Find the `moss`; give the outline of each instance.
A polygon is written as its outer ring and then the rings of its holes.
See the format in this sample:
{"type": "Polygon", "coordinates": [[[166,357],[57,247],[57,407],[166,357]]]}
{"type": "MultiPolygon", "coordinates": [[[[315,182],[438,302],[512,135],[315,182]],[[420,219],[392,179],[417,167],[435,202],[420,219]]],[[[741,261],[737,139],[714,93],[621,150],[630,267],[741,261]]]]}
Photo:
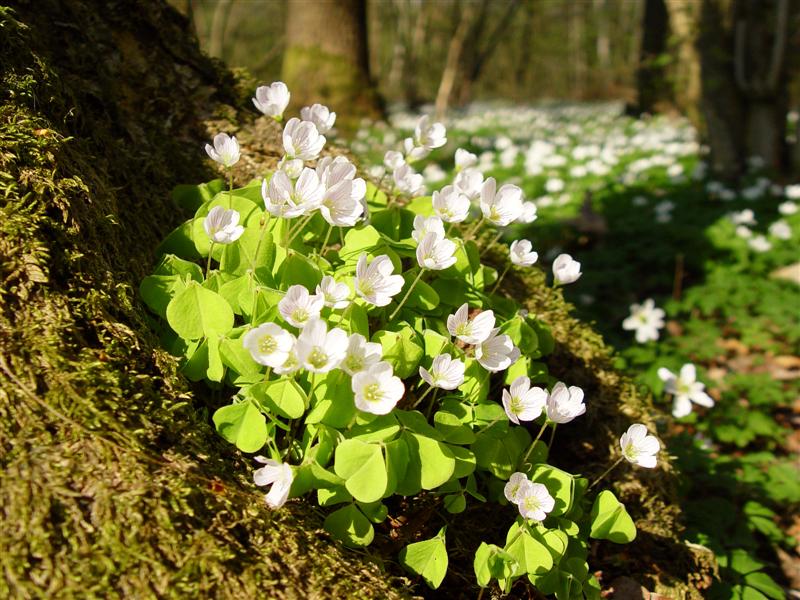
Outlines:
{"type": "Polygon", "coordinates": [[[0,530],[0,597],[260,597],[400,597],[396,582],[356,554],[342,552],[321,531],[321,518],[300,502],[287,511],[270,512],[248,479],[252,467],[217,438],[176,369],[175,359],[158,349],[134,290],[152,261],[151,250],[180,218],[167,193],[175,183],[211,177],[202,167],[201,150],[209,117],[227,118],[229,127],[242,120],[219,90],[237,90],[230,76],[184,43],[180,20],[157,1],[144,8],[125,2],[108,3],[102,22],[89,3],[46,1],[0,12],[0,48],[4,55],[0,104],[0,430],[2,526],[0,530]]]}

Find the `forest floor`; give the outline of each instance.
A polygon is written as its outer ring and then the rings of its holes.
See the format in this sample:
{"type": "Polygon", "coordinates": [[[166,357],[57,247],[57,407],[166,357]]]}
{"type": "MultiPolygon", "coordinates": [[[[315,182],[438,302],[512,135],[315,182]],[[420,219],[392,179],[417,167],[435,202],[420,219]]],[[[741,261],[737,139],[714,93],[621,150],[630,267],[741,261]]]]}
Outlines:
{"type": "MultiPolygon", "coordinates": [[[[799,451],[800,447],[800,262],[800,185],[775,179],[754,160],[745,179],[736,188],[715,180],[708,170],[694,130],[684,121],[665,117],[636,119],[623,116],[620,105],[550,105],[540,107],[475,105],[448,120],[448,146],[418,167],[429,190],[437,190],[455,179],[454,150],[461,147],[477,155],[476,169],[502,183],[516,183],[537,206],[537,221],[507,230],[504,241],[529,238],[545,267],[562,251],[582,262],[584,276],[565,290],[565,297],[575,304],[577,314],[593,324],[617,350],[616,364],[633,376],[642,390],[651,390],[668,410],[670,400],[657,374],[659,367],[675,371],[692,362],[716,405],[712,408],[697,407],[689,416],[660,422],[660,432],[683,473],[680,489],[688,527],[687,540],[713,549],[721,565],[720,580],[709,592],[713,598],[782,598],[787,590],[800,590],[800,513],[799,451]],[[658,340],[640,344],[621,326],[632,305],[651,298],[666,311],[666,323],[658,340]]],[[[397,111],[388,125],[365,122],[350,147],[381,178],[384,151],[400,149],[404,135],[411,135],[417,116],[397,111]]]]}

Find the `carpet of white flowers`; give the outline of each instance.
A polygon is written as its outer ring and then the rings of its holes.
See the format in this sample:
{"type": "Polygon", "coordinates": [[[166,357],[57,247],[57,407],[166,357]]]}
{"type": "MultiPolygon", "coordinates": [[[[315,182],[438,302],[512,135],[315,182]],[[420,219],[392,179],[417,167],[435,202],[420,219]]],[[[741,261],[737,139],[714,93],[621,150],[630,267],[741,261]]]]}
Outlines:
{"type": "MultiPolygon", "coordinates": [[[[749,161],[747,176],[736,185],[715,179],[693,128],[684,120],[666,117],[630,118],[619,104],[553,104],[534,107],[475,104],[446,121],[449,142],[445,150],[419,166],[417,184],[434,191],[449,183],[466,192],[479,189],[483,178],[493,177],[519,185],[524,194],[528,215],[504,231],[506,241],[527,237],[545,264],[556,265],[558,256],[568,252],[582,261],[583,276],[565,292],[581,316],[591,321],[619,351],[618,363],[669,406],[675,420],[663,423],[664,433],[682,471],[689,540],[712,548],[721,564],[720,579],[711,591],[713,598],[783,598],[784,591],[775,579],[797,588],[800,487],[797,479],[800,407],[800,183],[776,179],[756,158],[749,161]]],[[[416,115],[396,112],[388,125],[364,122],[351,145],[374,177],[398,177],[396,148],[413,129],[416,115]]],[[[792,130],[799,114],[790,113],[787,131],[792,130]]]]}

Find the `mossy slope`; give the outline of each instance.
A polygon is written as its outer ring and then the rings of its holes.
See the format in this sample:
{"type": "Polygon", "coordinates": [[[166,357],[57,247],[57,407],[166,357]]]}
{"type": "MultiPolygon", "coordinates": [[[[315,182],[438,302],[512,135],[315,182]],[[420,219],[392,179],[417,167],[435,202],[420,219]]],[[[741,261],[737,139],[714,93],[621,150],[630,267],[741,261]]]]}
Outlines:
{"type": "Polygon", "coordinates": [[[0,13],[0,47],[3,57],[0,109],[0,506],[0,597],[126,597],[236,597],[240,598],[397,597],[392,580],[355,554],[341,552],[320,530],[320,518],[301,506],[273,514],[248,480],[252,468],[220,442],[175,370],[175,360],[158,349],[134,290],[153,261],[152,250],[181,217],[167,192],[175,183],[211,178],[201,167],[206,118],[234,116],[234,80],[190,45],[179,17],[160,2],[108,2],[100,15],[89,3],[51,1],[25,3],[0,13]]]}

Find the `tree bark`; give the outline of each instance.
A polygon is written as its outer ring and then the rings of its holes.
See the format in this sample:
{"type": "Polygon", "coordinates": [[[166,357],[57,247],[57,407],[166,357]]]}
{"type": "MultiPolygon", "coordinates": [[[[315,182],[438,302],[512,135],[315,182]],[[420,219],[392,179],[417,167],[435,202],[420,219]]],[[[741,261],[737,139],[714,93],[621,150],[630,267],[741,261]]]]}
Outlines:
{"type": "Polygon", "coordinates": [[[668,13],[664,0],[645,0],[644,10],[641,29],[642,35],[639,57],[639,64],[636,75],[638,96],[638,113],[654,113],[660,104],[672,102],[672,91],[663,58],[667,51],[667,41],[669,33],[668,13]]]}
{"type": "Polygon", "coordinates": [[[287,43],[281,75],[291,91],[293,104],[298,107],[318,102],[326,104],[339,115],[336,123],[344,126],[353,125],[356,119],[365,116],[379,117],[383,114],[381,102],[370,76],[367,43],[366,0],[323,0],[310,4],[304,0],[288,0],[287,43]]]}

